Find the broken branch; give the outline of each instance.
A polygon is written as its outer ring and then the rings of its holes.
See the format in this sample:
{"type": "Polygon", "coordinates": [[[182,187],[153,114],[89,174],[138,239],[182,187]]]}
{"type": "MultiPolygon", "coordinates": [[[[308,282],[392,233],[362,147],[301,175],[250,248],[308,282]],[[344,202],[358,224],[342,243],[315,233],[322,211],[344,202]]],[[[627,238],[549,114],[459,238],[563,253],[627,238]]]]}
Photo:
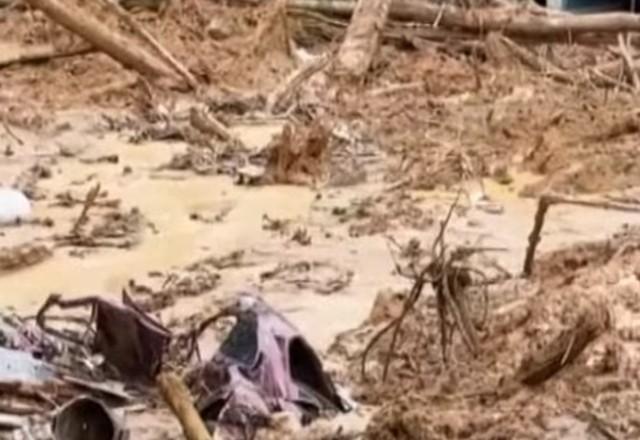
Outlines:
{"type": "Polygon", "coordinates": [[[87,222],[89,209],[93,206],[99,194],[100,190],[100,184],[98,183],[93,187],[89,190],[84,201],[82,210],[79,216],[73,226],[71,230],[70,235],[74,236],[78,235],[83,224],[87,222]]]}
{"type": "Polygon", "coordinates": [[[0,67],[5,67],[10,65],[19,63],[38,62],[59,58],[81,55],[91,52],[93,49],[91,45],[87,44],[82,44],[68,50],[61,50],[50,44],[45,44],[41,45],[24,45],[20,46],[14,51],[10,50],[4,53],[0,54],[0,67]]]}

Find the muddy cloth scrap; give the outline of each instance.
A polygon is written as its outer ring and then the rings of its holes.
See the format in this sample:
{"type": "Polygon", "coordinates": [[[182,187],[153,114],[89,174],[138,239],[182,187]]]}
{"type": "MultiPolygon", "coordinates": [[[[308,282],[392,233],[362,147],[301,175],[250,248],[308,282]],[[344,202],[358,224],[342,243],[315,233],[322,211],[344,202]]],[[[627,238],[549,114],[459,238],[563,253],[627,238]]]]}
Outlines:
{"type": "Polygon", "coordinates": [[[238,439],[253,438],[257,429],[268,425],[270,414],[285,411],[291,413],[304,425],[327,412],[346,412],[351,410],[338,392],[330,377],[324,372],[320,359],[298,330],[289,321],[260,298],[252,294],[242,293],[234,304],[203,323],[196,334],[201,335],[207,326],[224,316],[236,317],[236,323],[214,356],[205,362],[190,375],[189,382],[197,398],[197,407],[202,417],[209,426],[215,425],[225,438],[238,439]]]}

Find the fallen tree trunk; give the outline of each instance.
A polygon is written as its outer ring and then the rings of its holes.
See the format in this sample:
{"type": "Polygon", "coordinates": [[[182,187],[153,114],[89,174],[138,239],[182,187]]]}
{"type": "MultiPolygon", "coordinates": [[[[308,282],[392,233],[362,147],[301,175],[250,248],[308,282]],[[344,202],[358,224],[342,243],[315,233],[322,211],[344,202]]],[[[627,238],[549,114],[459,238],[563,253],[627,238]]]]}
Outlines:
{"type": "MultiPolygon", "coordinates": [[[[452,51],[462,51],[470,52],[483,50],[484,45],[482,41],[465,33],[452,30],[422,27],[413,28],[409,30],[400,23],[389,20],[381,33],[382,42],[396,45],[403,48],[409,47],[418,48],[423,47],[423,42],[428,42],[429,47],[440,46],[452,51]]],[[[343,38],[350,21],[343,18],[332,17],[312,11],[298,9],[289,11],[288,15],[297,25],[293,26],[295,42],[304,47],[316,45],[317,41],[330,42],[343,38]]]]}
{"type": "Polygon", "coordinates": [[[353,77],[360,77],[367,72],[380,43],[380,33],[384,29],[388,14],[391,0],[359,0],[354,10],[351,22],[347,30],[345,39],[338,52],[336,70],[353,77]]]}
{"type": "Polygon", "coordinates": [[[29,5],[44,12],[50,19],[83,38],[96,48],[104,52],[126,67],[131,68],[144,75],[155,77],[169,77],[176,78],[175,73],[159,60],[145,51],[139,48],[139,45],[111,31],[101,23],[78,8],[59,0],[25,0],[29,5]]]}
{"type": "MultiPolygon", "coordinates": [[[[509,36],[548,39],[566,38],[570,40],[581,34],[596,33],[640,32],[640,15],[625,13],[600,13],[577,15],[539,15],[518,13],[512,9],[499,8],[463,10],[452,6],[431,4],[418,0],[393,0],[388,14],[391,19],[424,23],[431,25],[437,22],[440,27],[461,29],[468,32],[485,33],[496,31],[509,36]]],[[[288,0],[288,7],[315,11],[330,15],[349,16],[353,13],[356,6],[355,0],[288,0]]]]}

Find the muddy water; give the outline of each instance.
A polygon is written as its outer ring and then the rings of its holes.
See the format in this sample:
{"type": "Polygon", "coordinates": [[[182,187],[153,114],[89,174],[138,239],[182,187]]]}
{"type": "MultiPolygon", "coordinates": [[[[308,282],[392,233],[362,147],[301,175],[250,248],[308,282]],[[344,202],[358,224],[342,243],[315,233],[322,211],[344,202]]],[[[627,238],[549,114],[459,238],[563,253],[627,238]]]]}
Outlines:
{"type": "MultiPolygon", "coordinates": [[[[269,301],[286,312],[319,349],[327,348],[337,333],[356,326],[367,316],[376,293],[380,288],[405,286],[405,281],[392,274],[393,263],[385,241],[381,236],[350,238],[343,225],[337,225],[330,215],[317,211],[317,192],[307,188],[287,186],[248,187],[235,186],[228,177],[206,177],[189,174],[153,171],[185,146],[178,144],[152,143],[134,146],[109,136],[94,142],[82,157],[98,157],[105,154],[119,154],[119,164],[82,164],[76,159],[59,159],[53,178],[41,182],[51,197],[35,204],[36,213],[52,217],[56,222],[55,232],[66,232],[81,207],[66,209],[48,207],[53,195],[69,189],[81,195],[98,180],[111,196],[119,198],[126,207],[137,206],[158,232],[147,230],[141,245],[130,250],[102,249],[83,258],[70,257],[65,249],[57,249],[54,258],[34,267],[0,276],[0,307],[11,306],[20,310],[33,310],[52,291],[71,296],[91,294],[116,295],[129,279],[142,277],[149,272],[183,266],[208,255],[222,255],[238,249],[251,249],[257,261],[256,268],[223,274],[221,285],[209,295],[185,301],[169,313],[170,318],[185,316],[206,306],[213,296],[227,295],[246,286],[259,284],[259,271],[283,261],[315,260],[330,261],[353,271],[355,277],[346,289],[328,296],[290,286],[264,288],[269,301]],[[262,229],[263,214],[280,219],[290,219],[307,226],[313,238],[313,245],[306,247],[292,245],[287,239],[262,229]],[[190,220],[192,212],[208,216],[229,210],[222,222],[211,224],[190,220]],[[122,173],[125,165],[134,170],[129,174],[122,173]],[[78,181],[88,181],[81,185],[72,185],[78,181]]],[[[453,241],[466,241],[507,247],[508,251],[496,256],[502,265],[515,273],[519,272],[535,209],[535,201],[517,198],[518,189],[536,176],[519,175],[509,188],[486,181],[483,189],[491,199],[504,207],[504,214],[491,214],[473,208],[464,216],[455,218],[449,233],[453,241]]],[[[576,241],[604,237],[616,230],[622,223],[634,221],[634,217],[628,214],[560,206],[551,208],[541,246],[542,250],[556,248],[576,241]]],[[[322,191],[324,202],[344,205],[354,198],[380,191],[374,185],[322,191]]],[[[248,127],[237,129],[246,142],[256,145],[267,141],[278,126],[248,127]]],[[[21,241],[44,233],[26,228],[6,231],[0,242],[21,241]]],[[[451,194],[422,193],[423,205],[445,207],[451,199],[451,194]]],[[[435,231],[394,230],[398,237],[416,236],[427,242],[435,231]]]]}

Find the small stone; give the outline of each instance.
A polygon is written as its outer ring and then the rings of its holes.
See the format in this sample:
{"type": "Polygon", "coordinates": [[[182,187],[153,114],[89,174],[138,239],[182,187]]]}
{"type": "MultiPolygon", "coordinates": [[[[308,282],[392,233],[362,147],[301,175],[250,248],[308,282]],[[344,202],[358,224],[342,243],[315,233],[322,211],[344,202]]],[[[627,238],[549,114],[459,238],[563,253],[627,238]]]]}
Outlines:
{"type": "Polygon", "coordinates": [[[477,204],[477,208],[485,212],[490,214],[499,215],[504,213],[504,206],[498,203],[492,202],[481,202],[477,204]]]}
{"type": "Polygon", "coordinates": [[[209,36],[210,37],[215,40],[224,40],[232,36],[233,32],[232,26],[226,21],[218,17],[214,17],[209,23],[206,28],[206,31],[209,36]]]}

